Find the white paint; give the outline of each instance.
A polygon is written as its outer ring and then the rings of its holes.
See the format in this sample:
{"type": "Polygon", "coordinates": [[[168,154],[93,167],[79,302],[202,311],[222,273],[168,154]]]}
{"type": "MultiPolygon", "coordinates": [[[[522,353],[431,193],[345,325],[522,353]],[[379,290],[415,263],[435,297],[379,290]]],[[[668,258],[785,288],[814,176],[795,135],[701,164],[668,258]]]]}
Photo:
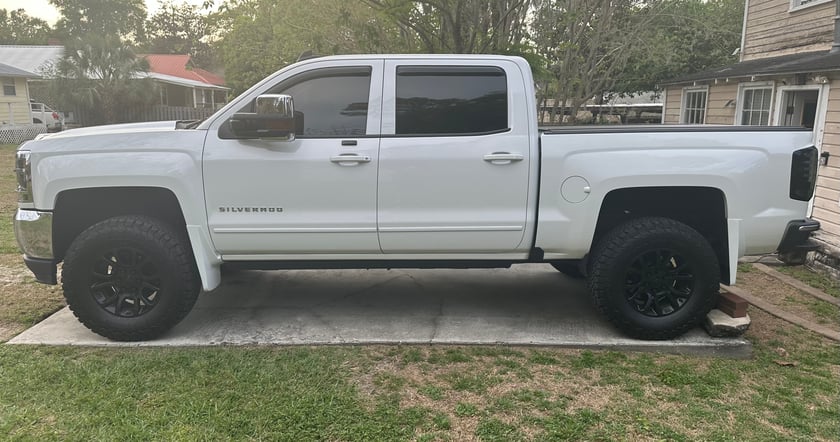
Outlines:
{"type": "Polygon", "coordinates": [[[219,284],[219,265],[223,260],[376,259],[526,259],[532,246],[543,248],[547,259],[580,259],[590,250],[601,205],[608,193],[616,189],[657,186],[697,186],[718,189],[725,195],[731,267],[741,255],[774,252],[788,221],[804,217],[808,203],[789,200],[790,152],[813,142],[810,132],[723,132],[579,133],[539,135],[531,75],[526,62],[516,57],[409,55],[401,56],[336,56],[303,61],[272,75],[227,105],[195,130],[175,130],[174,121],[87,128],[45,136],[24,146],[32,151],[34,209],[52,210],[57,193],[67,189],[109,186],[150,186],[170,189],[180,201],[205,291],[219,284]],[[339,66],[366,66],[372,69],[366,137],[346,137],[357,141],[357,146],[342,146],[342,138],[299,138],[293,142],[220,139],[218,129],[232,114],[285,78],[314,69],[339,66]],[[377,137],[394,133],[394,69],[398,64],[486,65],[503,67],[508,78],[509,130],[501,134],[460,137],[377,137]],[[570,203],[561,196],[562,183],[570,176],[586,177],[588,192],[584,202],[570,203]],[[501,149],[522,155],[523,160],[501,165],[489,164],[483,156],[501,149]],[[329,160],[342,153],[368,157],[370,161],[345,168],[329,160]],[[236,214],[218,207],[283,207],[283,212],[236,214]],[[538,206],[540,223],[533,241],[538,206]]]}

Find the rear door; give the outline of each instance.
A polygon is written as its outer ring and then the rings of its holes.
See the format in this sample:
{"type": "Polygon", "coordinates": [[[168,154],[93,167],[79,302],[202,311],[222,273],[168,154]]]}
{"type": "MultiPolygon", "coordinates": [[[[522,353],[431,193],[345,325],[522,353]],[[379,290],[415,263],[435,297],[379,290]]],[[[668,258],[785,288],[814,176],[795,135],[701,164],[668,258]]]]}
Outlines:
{"type": "Polygon", "coordinates": [[[516,251],[522,243],[526,226],[530,157],[530,143],[524,97],[514,97],[517,92],[522,96],[522,77],[514,63],[479,60],[404,60],[385,61],[382,139],[380,145],[379,179],[377,200],[379,240],[383,252],[393,254],[503,253],[516,251]]]}

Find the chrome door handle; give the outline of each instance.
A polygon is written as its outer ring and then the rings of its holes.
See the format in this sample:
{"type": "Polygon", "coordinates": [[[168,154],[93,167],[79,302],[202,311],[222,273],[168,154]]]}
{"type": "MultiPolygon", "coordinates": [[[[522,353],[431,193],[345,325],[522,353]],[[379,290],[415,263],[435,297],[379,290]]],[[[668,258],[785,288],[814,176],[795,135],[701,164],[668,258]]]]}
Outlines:
{"type": "Polygon", "coordinates": [[[352,154],[341,154],[339,155],[331,156],[330,159],[331,162],[336,163],[342,166],[349,166],[356,165],[360,163],[367,163],[371,161],[371,157],[362,155],[352,154]]]}
{"type": "Polygon", "coordinates": [[[495,153],[484,155],[483,160],[495,164],[502,165],[520,161],[524,160],[524,155],[519,153],[497,152],[493,152],[495,153]]]}

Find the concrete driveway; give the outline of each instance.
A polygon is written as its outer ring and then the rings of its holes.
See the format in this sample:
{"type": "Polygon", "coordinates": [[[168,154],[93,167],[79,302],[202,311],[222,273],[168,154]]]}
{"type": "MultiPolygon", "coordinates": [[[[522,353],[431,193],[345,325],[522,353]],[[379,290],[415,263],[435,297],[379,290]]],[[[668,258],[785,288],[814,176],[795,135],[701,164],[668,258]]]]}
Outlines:
{"type": "Polygon", "coordinates": [[[745,357],[751,353],[750,343],[741,339],[714,339],[699,328],[676,340],[659,342],[642,341],[625,338],[599,315],[590,300],[584,282],[567,278],[547,265],[520,265],[507,269],[434,270],[349,270],[243,271],[225,275],[223,286],[208,294],[203,294],[189,316],[165,336],[155,341],[136,343],[113,342],[92,333],[81,325],[66,308],[11,340],[10,344],[90,345],[99,346],[188,346],[213,345],[411,343],[549,345],[556,346],[640,350],[745,357]]]}

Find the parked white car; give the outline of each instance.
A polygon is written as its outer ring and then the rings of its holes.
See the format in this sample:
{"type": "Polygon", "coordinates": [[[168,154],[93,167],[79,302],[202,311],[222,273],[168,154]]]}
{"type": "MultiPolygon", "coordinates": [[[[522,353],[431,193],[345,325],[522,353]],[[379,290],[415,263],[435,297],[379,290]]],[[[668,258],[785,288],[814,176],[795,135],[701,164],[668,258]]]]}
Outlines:
{"type": "Polygon", "coordinates": [[[733,284],[740,255],[796,252],[809,249],[809,236],[820,224],[805,217],[814,191],[818,158],[811,131],[795,128],[728,126],[632,126],[538,129],[533,76],[527,62],[519,57],[444,55],[356,55],[311,59],[289,66],[260,82],[205,121],[143,123],[84,128],[46,135],[21,145],[17,153],[19,208],[14,222],[25,261],[39,281],[56,285],[57,263],[63,261],[62,284],[68,305],[85,326],[104,336],[124,341],[158,337],[188,314],[201,290],[210,291],[220,284],[223,266],[264,269],[509,267],[514,264],[549,263],[562,272],[585,274],[596,306],[627,335],[647,339],[671,339],[697,325],[716,304],[720,282],[733,284]]]}
{"type": "Polygon", "coordinates": [[[59,112],[54,110],[42,103],[30,102],[33,120],[33,123],[38,124],[44,124],[46,127],[48,132],[58,132],[64,130],[64,118],[59,112]]]}

